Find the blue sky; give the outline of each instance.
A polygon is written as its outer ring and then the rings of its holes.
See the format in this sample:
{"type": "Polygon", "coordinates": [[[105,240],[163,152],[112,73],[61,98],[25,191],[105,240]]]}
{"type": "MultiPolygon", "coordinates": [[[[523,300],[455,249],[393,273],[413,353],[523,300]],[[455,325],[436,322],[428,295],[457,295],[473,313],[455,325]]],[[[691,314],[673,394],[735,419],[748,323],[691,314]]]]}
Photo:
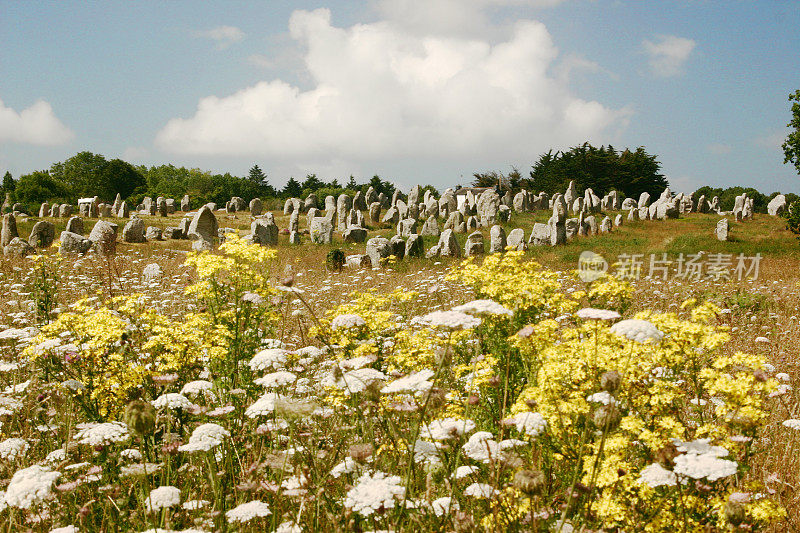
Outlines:
{"type": "Polygon", "coordinates": [[[518,168],[525,173],[542,152],[589,142],[624,147],[642,146],[657,156],[674,189],[689,192],[701,186],[754,186],[762,191],[800,192],[800,178],[783,160],[780,147],[789,119],[788,93],[800,88],[800,1],[415,0],[256,2],[25,2],[0,0],[0,173],[10,170],[14,176],[40,169],[86,150],[146,165],[169,163],[242,175],[256,162],[279,187],[290,177],[315,173],[324,180],[380,175],[404,187],[426,182],[441,188],[469,181],[472,172],[518,168]]]}

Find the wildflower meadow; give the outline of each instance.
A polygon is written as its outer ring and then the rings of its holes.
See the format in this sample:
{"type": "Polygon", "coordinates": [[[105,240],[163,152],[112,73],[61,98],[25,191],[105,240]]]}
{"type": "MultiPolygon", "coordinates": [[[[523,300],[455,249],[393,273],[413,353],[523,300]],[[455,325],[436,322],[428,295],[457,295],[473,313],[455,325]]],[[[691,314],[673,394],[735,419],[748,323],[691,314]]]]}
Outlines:
{"type": "Polygon", "coordinates": [[[302,270],[281,268],[278,252],[230,234],[219,250],[164,257],[85,258],[69,263],[51,249],[3,273],[9,323],[3,331],[0,370],[0,519],[5,531],[278,531],[784,531],[795,526],[792,487],[777,472],[795,450],[800,424],[790,376],[759,339],[749,351],[738,341],[749,324],[737,325],[745,296],[674,289],[656,284],[647,289],[609,274],[586,282],[574,272],[545,269],[523,252],[512,251],[404,272],[327,273],[324,282],[305,283],[302,270]],[[675,305],[650,306],[661,293],[675,305]],[[396,276],[392,283],[371,283],[384,276],[396,276]]]}

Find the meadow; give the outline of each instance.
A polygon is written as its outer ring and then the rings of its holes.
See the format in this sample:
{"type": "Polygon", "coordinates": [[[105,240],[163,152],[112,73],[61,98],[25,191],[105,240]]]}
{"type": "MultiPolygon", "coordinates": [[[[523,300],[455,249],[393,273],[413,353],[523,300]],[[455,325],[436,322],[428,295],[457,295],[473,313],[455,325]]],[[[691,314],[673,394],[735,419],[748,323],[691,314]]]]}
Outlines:
{"type": "MultiPolygon", "coordinates": [[[[190,252],[190,241],[154,241],[139,245],[118,243],[116,256],[61,256],[55,246],[33,257],[0,261],[0,388],[0,523],[5,531],[635,531],[798,531],[800,410],[794,389],[800,355],[800,243],[779,218],[756,214],[754,220],[733,224],[728,242],[714,237],[717,215],[689,214],[675,220],[627,222],[608,234],[573,239],[567,244],[475,258],[389,261],[381,269],[327,269],[327,252],[363,253],[364,244],[290,245],[283,234],[277,247],[250,245],[233,232],[216,252],[190,252]],[[676,260],[698,253],[761,256],[758,276],[647,276],[650,254],[676,260]],[[608,275],[584,282],[574,271],[584,250],[598,252],[611,264],[608,275]],[[622,255],[643,254],[641,279],[620,279],[612,265],[622,255]]],[[[505,231],[546,221],[548,213],[513,213],[505,231]]],[[[220,226],[249,231],[249,214],[220,215],[220,226]]],[[[147,225],[176,225],[179,218],[143,217],[147,225]]],[[[278,227],[287,227],[289,218],[276,213],[278,227]]],[[[25,236],[34,220],[17,223],[25,236]]]]}

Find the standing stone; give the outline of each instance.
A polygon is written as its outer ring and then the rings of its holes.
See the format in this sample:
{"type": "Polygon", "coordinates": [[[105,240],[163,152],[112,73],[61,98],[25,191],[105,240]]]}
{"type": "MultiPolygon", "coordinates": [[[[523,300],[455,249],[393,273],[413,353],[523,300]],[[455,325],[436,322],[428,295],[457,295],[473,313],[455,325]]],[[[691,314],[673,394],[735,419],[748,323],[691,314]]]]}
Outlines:
{"type": "Polygon", "coordinates": [[[341,234],[347,227],[347,216],[352,206],[352,200],[349,195],[343,193],[338,197],[336,206],[337,220],[337,229],[341,234]]]}
{"type": "Polygon", "coordinates": [[[598,226],[595,217],[591,215],[588,216],[584,217],[583,224],[585,227],[585,233],[590,236],[598,234],[598,226]]]}
{"type": "Polygon", "coordinates": [[[500,205],[500,197],[492,188],[481,193],[477,200],[477,215],[482,226],[488,227],[494,224],[497,220],[497,216],[500,205]]]}
{"type": "Polygon", "coordinates": [[[347,243],[362,243],[366,241],[367,235],[367,230],[364,228],[356,225],[352,225],[347,228],[342,234],[343,240],[347,243]]]}
{"type": "Polygon", "coordinates": [[[107,256],[113,255],[116,250],[116,239],[118,231],[118,225],[100,219],[94,226],[88,238],[92,243],[93,248],[102,255],[107,256]]]}
{"type": "Polygon", "coordinates": [[[501,253],[505,251],[507,243],[505,231],[501,225],[493,225],[490,231],[490,242],[489,253],[501,253]]]}
{"type": "Polygon", "coordinates": [[[61,204],[59,208],[59,217],[62,218],[66,218],[71,216],[73,212],[73,206],[69,204],[61,204]]]}
{"type": "Polygon", "coordinates": [[[10,243],[3,248],[3,255],[8,256],[23,257],[35,252],[34,248],[27,242],[19,237],[14,237],[10,243]]]}
{"type": "Polygon", "coordinates": [[[625,198],[623,202],[622,203],[621,209],[624,210],[629,210],[631,209],[638,208],[638,206],[636,202],[633,198],[625,198]]]}
{"type": "Polygon", "coordinates": [[[696,212],[699,213],[707,213],[708,211],[708,206],[705,195],[701,195],[697,202],[696,208],[696,212]]]}
{"type": "Polygon", "coordinates": [[[113,205],[113,210],[114,212],[118,211],[120,205],[122,201],[121,194],[117,192],[113,205]]]}
{"type": "Polygon", "coordinates": [[[365,202],[367,206],[369,206],[373,203],[378,201],[378,196],[375,190],[371,185],[367,190],[366,194],[365,195],[365,202]]]}
{"type": "Polygon", "coordinates": [[[396,226],[400,219],[399,213],[397,209],[393,206],[388,209],[384,215],[381,220],[382,223],[392,226],[396,226]]]}
{"type": "Polygon", "coordinates": [[[289,237],[289,244],[292,245],[298,245],[302,244],[302,240],[299,232],[290,232],[289,237]]]}
{"type": "Polygon", "coordinates": [[[381,206],[379,202],[375,201],[370,204],[368,210],[368,215],[370,223],[374,225],[380,224],[381,206]]]}
{"type": "Polygon", "coordinates": [[[550,245],[551,240],[552,224],[534,223],[531,235],[529,240],[529,244],[536,246],[550,245]]]}
{"type": "Polygon", "coordinates": [[[262,203],[259,198],[255,198],[250,201],[249,205],[249,209],[252,217],[256,217],[260,216],[262,212],[262,203]]]}
{"type": "Polygon", "coordinates": [[[366,210],[367,206],[364,194],[359,190],[354,196],[352,204],[352,208],[361,211],[366,210]]]}
{"type": "Polygon", "coordinates": [[[189,239],[193,241],[192,248],[197,251],[209,250],[213,248],[215,240],[218,236],[218,232],[219,226],[216,217],[207,204],[199,209],[194,216],[189,225],[186,233],[189,239]]]}
{"type": "Polygon", "coordinates": [[[563,244],[567,242],[566,228],[565,224],[556,222],[551,219],[550,244],[552,246],[563,244]]]}
{"type": "Polygon", "coordinates": [[[130,209],[127,203],[128,202],[122,201],[115,215],[119,218],[129,218],[130,216],[130,209]]]}
{"type": "Polygon", "coordinates": [[[122,241],[129,243],[142,243],[146,242],[145,233],[145,224],[140,218],[136,217],[127,222],[123,229],[122,236],[122,241]]]}
{"type": "MultiPolygon", "coordinates": [[[[277,226],[273,220],[263,219],[256,219],[251,224],[251,234],[253,243],[265,246],[270,245],[274,246],[278,244],[278,236],[279,232],[277,226]]],[[[292,217],[299,217],[299,211],[292,211],[292,217]]]]}
{"type": "Polygon", "coordinates": [[[409,212],[408,205],[402,200],[399,198],[395,204],[395,208],[397,209],[400,220],[404,219],[409,218],[409,212]]]}
{"type": "Polygon", "coordinates": [[[3,220],[2,229],[0,233],[0,246],[5,247],[16,237],[18,237],[17,225],[16,224],[16,219],[13,213],[8,213],[3,216],[3,220]]]}
{"type": "Polygon", "coordinates": [[[28,244],[33,247],[46,248],[52,244],[55,238],[55,225],[48,221],[38,221],[33,227],[28,239],[28,244]]]}
{"type": "Polygon", "coordinates": [[[98,209],[99,216],[104,218],[108,218],[112,217],[113,213],[112,208],[114,206],[107,204],[99,204],[98,209]]]}
{"type": "Polygon", "coordinates": [[[612,229],[612,222],[609,216],[605,216],[607,217],[604,217],[600,225],[599,229],[600,233],[607,233],[611,231],[612,229]]]}
{"type": "Polygon", "coordinates": [[[181,201],[181,205],[180,203],[182,213],[183,212],[187,212],[190,211],[190,199],[188,194],[185,194],[181,201]]]}
{"type": "Polygon", "coordinates": [[[413,234],[408,237],[405,243],[405,257],[424,257],[425,253],[423,240],[421,236],[417,234],[413,234]]]}
{"type": "Polygon", "coordinates": [[[768,203],[767,210],[769,215],[774,216],[778,216],[785,210],[786,206],[786,197],[782,194],[778,194],[768,203]]]}
{"type": "Polygon", "coordinates": [[[63,231],[60,236],[60,241],[59,254],[69,253],[84,254],[91,248],[92,242],[88,239],[79,234],[68,231],[63,231]]]}
{"type": "Polygon", "coordinates": [[[727,218],[722,218],[724,219],[720,219],[716,225],[715,234],[719,241],[727,241],[729,232],[729,222],[727,218]]]}
{"type": "Polygon", "coordinates": [[[452,230],[443,230],[440,236],[439,243],[439,255],[446,257],[460,257],[460,250],[458,243],[452,230]]]}
{"type": "Polygon", "coordinates": [[[47,217],[50,213],[50,207],[48,203],[47,202],[43,202],[40,207],[39,212],[39,218],[43,218],[47,217]]]}
{"type": "Polygon", "coordinates": [[[381,259],[383,259],[391,255],[392,249],[388,238],[377,236],[379,237],[374,237],[368,240],[366,244],[366,255],[370,258],[373,268],[379,267],[381,259]]]}
{"type": "Polygon", "coordinates": [[[306,217],[306,225],[309,229],[314,218],[318,216],[318,209],[312,208],[308,210],[306,217]]]}
{"type": "Polygon", "coordinates": [[[523,191],[517,193],[514,197],[513,202],[513,208],[515,212],[520,213],[527,211],[527,201],[526,203],[527,197],[523,191]]]}
{"type": "Polygon", "coordinates": [[[709,204],[709,211],[717,212],[717,214],[720,210],[720,200],[718,196],[714,196],[709,204]]]}
{"type": "Polygon", "coordinates": [[[327,195],[325,199],[325,206],[324,208],[326,212],[327,217],[331,212],[335,212],[336,210],[337,201],[335,197],[331,195],[327,195]]]}
{"type": "Polygon", "coordinates": [[[83,235],[84,231],[84,226],[82,217],[77,216],[72,216],[68,221],[66,225],[66,231],[74,233],[79,235],[83,235]]]}
{"type": "Polygon", "coordinates": [[[502,223],[508,223],[510,219],[511,213],[511,208],[505,205],[500,205],[497,212],[497,216],[496,221],[502,223]]]}
{"type": "Polygon", "coordinates": [[[3,204],[2,205],[2,213],[5,213],[11,210],[12,206],[11,193],[7,192],[5,196],[5,200],[3,204]]]}
{"type": "Polygon", "coordinates": [[[297,211],[293,211],[290,216],[289,222],[289,226],[288,228],[290,232],[299,232],[299,219],[300,213],[297,211]]]}
{"type": "Polygon", "coordinates": [[[294,203],[292,198],[288,198],[285,202],[284,204],[283,213],[285,215],[289,215],[294,209],[294,203]]]}
{"type": "Polygon", "coordinates": [[[409,219],[400,220],[397,226],[397,234],[403,237],[407,237],[411,235],[417,233],[417,221],[414,219],[409,218],[409,219]]]}
{"type": "Polygon", "coordinates": [[[162,235],[164,235],[169,229],[169,238],[176,238],[174,230],[181,231],[177,228],[165,228],[162,232],[162,229],[158,227],[152,226],[148,226],[145,231],[145,240],[157,241],[162,239],[162,235]]]}
{"type": "Polygon", "coordinates": [[[635,221],[639,220],[639,214],[640,210],[636,207],[635,207],[631,209],[630,208],[627,218],[628,221],[635,221]]]}
{"type": "Polygon", "coordinates": [[[58,204],[53,204],[50,209],[49,216],[53,218],[59,217],[60,209],[58,204]]]}
{"type": "Polygon", "coordinates": [[[347,217],[346,223],[347,227],[354,226],[363,227],[365,224],[365,220],[362,211],[355,209],[351,209],[347,217]]]}
{"type": "Polygon", "coordinates": [[[649,206],[650,198],[650,194],[647,192],[642,192],[639,198],[638,205],[639,209],[649,206]]]}
{"type": "Polygon", "coordinates": [[[509,232],[506,246],[514,250],[519,251],[523,251],[527,250],[527,244],[525,240],[525,235],[524,230],[520,228],[516,228],[509,232]]]}
{"type": "Polygon", "coordinates": [[[391,256],[398,260],[402,260],[405,255],[405,239],[398,235],[394,235],[390,240],[391,256]]]}
{"type": "Polygon", "coordinates": [[[417,205],[420,200],[421,188],[418,184],[413,186],[407,197],[407,203],[410,205],[417,205]]]}
{"type": "Polygon", "coordinates": [[[577,218],[570,218],[565,221],[565,227],[566,239],[569,240],[573,238],[578,234],[579,224],[577,218]]]}
{"type": "Polygon", "coordinates": [[[485,252],[484,238],[482,234],[476,231],[468,236],[465,245],[465,257],[469,257],[479,255],[483,255],[485,252]]]}
{"type": "Polygon", "coordinates": [[[478,229],[480,223],[477,217],[473,215],[468,217],[466,221],[466,227],[465,231],[455,231],[458,233],[464,233],[468,232],[470,233],[478,229]]]}
{"type": "Polygon", "coordinates": [[[555,223],[562,224],[566,221],[567,217],[567,206],[565,198],[559,195],[553,198],[553,213],[552,218],[555,219],[555,223]]]}
{"type": "Polygon", "coordinates": [[[310,227],[310,236],[312,243],[319,244],[329,244],[332,242],[333,230],[333,222],[327,217],[315,217],[312,221],[310,227]]]}
{"type": "Polygon", "coordinates": [[[312,192],[305,198],[304,203],[303,209],[306,213],[310,208],[318,208],[318,200],[316,194],[312,192]]]}
{"type": "Polygon", "coordinates": [[[563,196],[564,201],[566,205],[571,207],[578,196],[574,180],[571,180],[565,193],[563,196]]]}
{"type": "Polygon", "coordinates": [[[424,223],[420,232],[420,236],[427,236],[440,237],[440,231],[438,223],[436,217],[432,215],[424,223]]]}
{"type": "Polygon", "coordinates": [[[621,214],[617,214],[614,220],[614,226],[617,227],[622,226],[623,224],[623,218],[621,214]]]}

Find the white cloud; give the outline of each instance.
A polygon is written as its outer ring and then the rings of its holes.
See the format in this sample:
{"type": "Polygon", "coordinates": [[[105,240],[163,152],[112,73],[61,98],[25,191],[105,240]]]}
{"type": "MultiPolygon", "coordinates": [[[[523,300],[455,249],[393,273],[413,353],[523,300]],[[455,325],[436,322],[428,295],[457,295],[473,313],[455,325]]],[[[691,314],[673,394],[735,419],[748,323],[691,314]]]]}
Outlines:
{"type": "Polygon", "coordinates": [[[129,146],[124,150],[122,154],[121,159],[132,164],[139,164],[150,155],[150,151],[147,148],[138,146],[129,146]]]}
{"type": "Polygon", "coordinates": [[[649,56],[649,65],[653,74],[662,77],[669,77],[678,75],[683,72],[683,67],[689,56],[696,46],[695,40],[669,35],[660,35],[655,42],[648,40],[644,40],[642,44],[645,51],[649,56]]]}
{"type": "Polygon", "coordinates": [[[451,37],[418,36],[386,21],[343,28],[332,27],[329,10],[295,11],[289,23],[291,35],[307,50],[303,59],[312,87],[306,91],[280,80],[263,81],[225,97],[209,96],[201,99],[194,117],[171,119],[157,135],[156,146],[173,153],[200,155],[244,155],[271,158],[274,164],[300,161],[328,166],[333,160],[357,166],[374,161],[405,160],[457,161],[462,165],[502,165],[517,160],[528,160],[543,150],[582,142],[608,140],[608,134],[624,127],[630,111],[610,109],[598,102],[574,97],[565,81],[548,74],[559,56],[545,25],[535,21],[518,21],[507,40],[493,45],[485,41],[451,37]]]}
{"type": "Polygon", "coordinates": [[[51,105],[47,101],[39,100],[29,107],[18,112],[11,108],[4,105],[0,99],[0,142],[12,142],[39,145],[58,145],[66,143],[74,138],[74,133],[68,128],[54,115],[51,105]]]}
{"type": "Polygon", "coordinates": [[[250,64],[258,67],[267,69],[275,66],[275,62],[267,56],[263,54],[253,54],[247,57],[247,62],[250,64]]]}
{"type": "Polygon", "coordinates": [[[197,37],[206,38],[215,41],[215,45],[218,50],[222,50],[227,48],[231,45],[244,39],[245,33],[239,28],[232,26],[222,25],[206,31],[195,32],[197,37]]]}
{"type": "Polygon", "coordinates": [[[728,144],[720,143],[712,143],[706,146],[707,151],[715,155],[723,155],[728,154],[732,152],[732,146],[728,144]]]}

